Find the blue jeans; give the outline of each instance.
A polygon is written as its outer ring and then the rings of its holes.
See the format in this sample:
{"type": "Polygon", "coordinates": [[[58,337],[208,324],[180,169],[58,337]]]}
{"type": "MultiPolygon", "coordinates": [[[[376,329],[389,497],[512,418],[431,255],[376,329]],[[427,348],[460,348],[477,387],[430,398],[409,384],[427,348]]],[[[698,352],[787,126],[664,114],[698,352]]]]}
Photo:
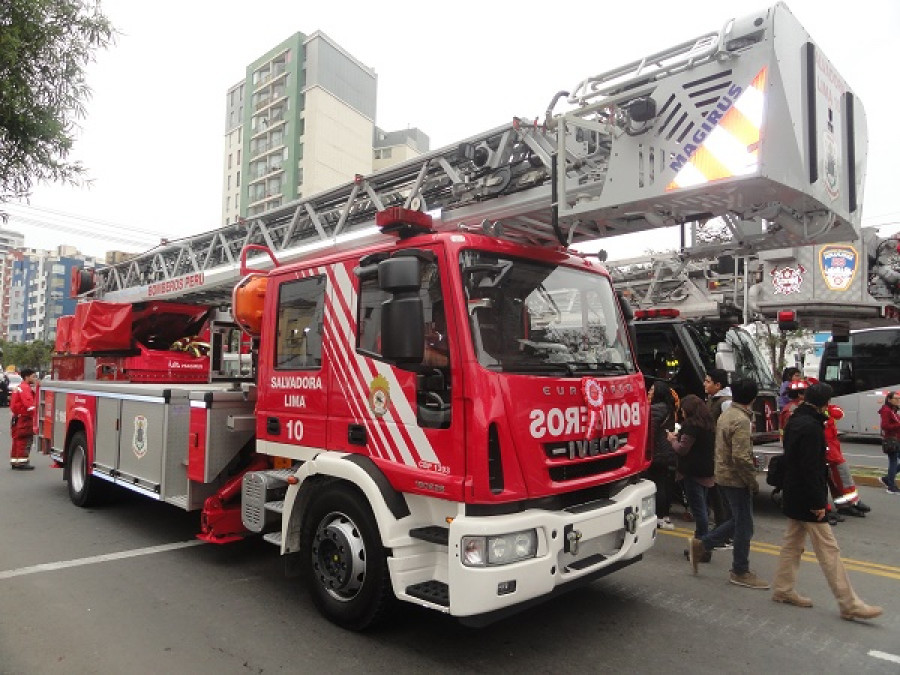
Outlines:
{"type": "Polygon", "coordinates": [[[718,526],[700,539],[706,550],[710,550],[725,543],[728,538],[733,538],[733,553],[732,572],[740,575],[749,571],[749,556],[750,544],[753,534],[753,496],[749,488],[725,486],[719,485],[718,489],[725,498],[731,510],[732,518],[718,526]]]}
{"type": "Polygon", "coordinates": [[[886,480],[888,484],[896,487],[896,477],[898,470],[898,457],[900,457],[900,453],[896,452],[887,452],[888,462],[888,471],[886,476],[886,480]]]}
{"type": "Polygon", "coordinates": [[[708,488],[699,483],[693,477],[685,476],[683,482],[685,495],[695,523],[695,530],[694,537],[700,539],[708,533],[709,529],[708,509],[707,500],[708,488]]]}

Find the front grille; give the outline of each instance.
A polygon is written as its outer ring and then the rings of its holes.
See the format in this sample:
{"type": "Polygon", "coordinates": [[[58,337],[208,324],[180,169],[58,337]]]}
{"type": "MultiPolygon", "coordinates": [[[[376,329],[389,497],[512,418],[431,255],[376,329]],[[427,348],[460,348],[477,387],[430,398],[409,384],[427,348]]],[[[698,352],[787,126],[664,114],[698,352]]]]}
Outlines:
{"type": "Polygon", "coordinates": [[[558,459],[567,458],[571,460],[582,458],[595,457],[613,453],[624,448],[628,442],[628,434],[624,433],[586,440],[557,441],[544,444],[545,453],[549,459],[558,459]]]}
{"type": "Polygon", "coordinates": [[[614,471],[623,467],[627,459],[626,452],[591,460],[585,460],[549,467],[549,477],[555,482],[563,482],[614,471]]]}

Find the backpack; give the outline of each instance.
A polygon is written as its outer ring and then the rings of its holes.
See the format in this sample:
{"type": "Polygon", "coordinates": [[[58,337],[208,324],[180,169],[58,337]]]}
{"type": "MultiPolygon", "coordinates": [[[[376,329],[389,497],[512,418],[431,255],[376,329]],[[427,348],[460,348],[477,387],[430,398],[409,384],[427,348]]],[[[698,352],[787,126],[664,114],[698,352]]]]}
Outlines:
{"type": "Polygon", "coordinates": [[[771,458],[768,464],[766,479],[767,484],[777,489],[783,489],[785,471],[784,464],[784,459],[783,455],[778,455],[771,458]]]}

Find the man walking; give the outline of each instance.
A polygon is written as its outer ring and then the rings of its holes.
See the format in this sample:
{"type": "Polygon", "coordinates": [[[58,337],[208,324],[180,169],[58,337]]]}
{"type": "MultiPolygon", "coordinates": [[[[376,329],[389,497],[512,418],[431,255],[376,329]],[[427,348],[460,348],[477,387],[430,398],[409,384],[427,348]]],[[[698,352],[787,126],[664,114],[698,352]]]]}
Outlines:
{"type": "Polygon", "coordinates": [[[732,397],[732,393],[728,383],[728,373],[723,369],[711,369],[706,374],[703,384],[704,390],[707,396],[707,404],[715,424],[721,414],[731,405],[732,397]]]}
{"type": "Polygon", "coordinates": [[[830,384],[818,383],[807,388],[804,400],[795,410],[789,419],[784,430],[784,451],[783,510],[789,521],[780,554],[774,582],[773,601],[801,607],[812,607],[812,600],[797,593],[794,588],[805,541],[808,534],[817,559],[829,585],[839,605],[841,617],[846,620],[877,618],[884,612],[881,607],[867,605],[854,592],[840,557],[840,551],[832,530],[826,519],[828,492],[824,424],[827,418],[826,410],[833,392],[830,384]]]}
{"type": "MultiPolygon", "coordinates": [[[[732,394],[729,384],[729,376],[727,370],[716,368],[708,371],[704,379],[703,385],[707,398],[707,402],[714,426],[721,415],[732,404],[732,394]]],[[[714,518],[716,525],[723,523],[731,518],[731,513],[724,498],[714,484],[708,493],[708,502],[713,511],[714,518]]],[[[723,546],[725,549],[731,548],[731,542],[727,541],[723,546]]]]}
{"type": "Polygon", "coordinates": [[[759,578],[749,569],[749,553],[753,530],[753,496],[759,491],[753,459],[752,430],[753,413],[750,407],[758,394],[758,386],[753,380],[741,379],[731,383],[732,405],[720,415],[716,428],[715,459],[715,481],[731,510],[732,517],[700,539],[691,538],[689,544],[689,559],[695,574],[698,570],[698,564],[714,548],[721,545],[729,538],[733,538],[733,561],[729,579],[732,584],[762,590],[770,588],[767,582],[759,578]]]}
{"type": "Polygon", "coordinates": [[[10,458],[11,468],[15,470],[31,470],[35,467],[29,463],[29,457],[33,436],[33,426],[35,410],[35,401],[33,387],[37,380],[37,375],[33,369],[23,368],[20,373],[22,380],[18,390],[13,393],[10,404],[10,410],[12,414],[11,434],[12,440],[10,458]]]}

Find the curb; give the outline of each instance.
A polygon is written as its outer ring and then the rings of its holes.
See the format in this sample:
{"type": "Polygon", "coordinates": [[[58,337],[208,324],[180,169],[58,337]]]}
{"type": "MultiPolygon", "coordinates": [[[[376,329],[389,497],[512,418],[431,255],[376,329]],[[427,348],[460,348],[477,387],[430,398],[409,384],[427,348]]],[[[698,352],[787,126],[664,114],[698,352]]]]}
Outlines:
{"type": "Polygon", "coordinates": [[[853,479],[854,485],[862,485],[866,487],[875,487],[884,489],[884,485],[878,477],[883,475],[882,469],[877,469],[873,467],[850,467],[850,474],[853,479]],[[866,473],[856,473],[857,470],[864,470],[866,473]],[[874,472],[879,475],[870,475],[874,472]]]}
{"type": "Polygon", "coordinates": [[[851,471],[851,475],[856,486],[862,486],[879,488],[884,489],[884,484],[880,481],[878,477],[854,474],[851,471]]]}

